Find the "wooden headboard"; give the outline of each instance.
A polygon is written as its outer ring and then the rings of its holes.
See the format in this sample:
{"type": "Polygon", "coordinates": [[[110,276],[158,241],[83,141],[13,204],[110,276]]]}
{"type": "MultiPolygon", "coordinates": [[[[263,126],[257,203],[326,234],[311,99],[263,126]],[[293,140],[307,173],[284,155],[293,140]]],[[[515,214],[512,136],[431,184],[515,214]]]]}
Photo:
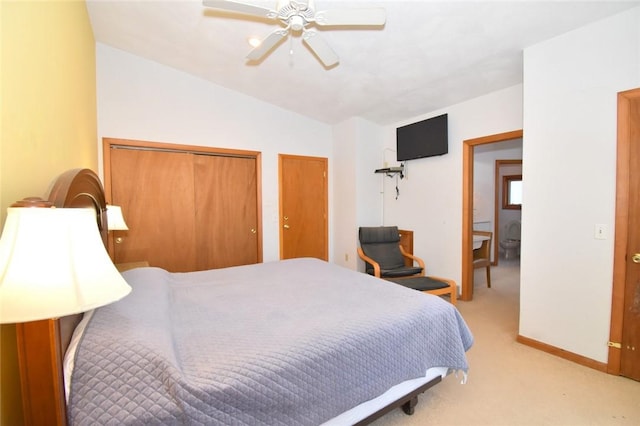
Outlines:
{"type": "MultiPolygon", "coordinates": [[[[67,416],[63,374],[63,359],[70,342],[73,331],[82,318],[82,314],[59,318],[16,324],[18,354],[22,391],[24,417],[26,425],[67,425],[67,416]]],[[[74,208],[94,207],[96,211],[96,221],[106,247],[107,240],[107,224],[106,201],[103,187],[97,175],[89,169],[72,169],[60,175],[52,184],[47,192],[46,197],[55,207],[74,208]]]]}

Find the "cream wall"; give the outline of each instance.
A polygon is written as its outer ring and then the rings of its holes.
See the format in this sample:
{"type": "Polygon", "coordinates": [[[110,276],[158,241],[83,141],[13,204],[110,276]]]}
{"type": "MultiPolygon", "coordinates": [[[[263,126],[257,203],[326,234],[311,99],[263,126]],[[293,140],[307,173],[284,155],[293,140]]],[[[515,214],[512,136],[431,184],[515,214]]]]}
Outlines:
{"type": "Polygon", "coordinates": [[[605,363],[607,359],[611,308],[615,198],[617,92],[640,87],[640,7],[628,11],[526,49],[524,53],[524,140],[523,147],[524,205],[522,212],[522,239],[520,335],[605,363]],[[594,224],[606,224],[609,237],[605,240],[594,240],[594,224]]]}
{"type": "MultiPolygon", "coordinates": [[[[245,95],[232,91],[179,71],[102,44],[97,44],[98,107],[99,115],[98,131],[100,139],[109,137],[262,151],[262,181],[264,261],[279,260],[278,153],[329,158],[329,212],[333,210],[332,195],[332,127],[245,95]]],[[[330,260],[333,256],[332,225],[330,221],[330,260]]]]}
{"type": "Polygon", "coordinates": [[[357,257],[358,237],[358,227],[363,226],[378,225],[381,221],[382,204],[381,189],[382,185],[381,176],[374,174],[374,170],[382,166],[382,146],[381,127],[362,118],[354,118],[334,126],[333,132],[333,161],[332,166],[334,183],[333,214],[332,221],[334,225],[333,239],[335,256],[334,263],[356,270],[361,263],[357,257]]]}
{"type": "MultiPolygon", "coordinates": [[[[28,196],[43,196],[53,178],[70,168],[90,168],[97,171],[96,122],[95,44],[84,2],[72,1],[16,2],[3,0],[0,4],[1,51],[0,84],[0,223],[4,224],[6,209],[13,202],[28,196]]],[[[0,425],[19,425],[23,423],[15,345],[15,326],[3,325],[1,329],[0,425]]]]}
{"type": "Polygon", "coordinates": [[[345,252],[343,256],[338,255],[334,262],[355,269],[355,260],[354,230],[357,226],[357,212],[358,208],[357,191],[358,174],[355,166],[357,163],[358,133],[356,120],[348,120],[335,126],[333,131],[334,145],[334,151],[339,153],[334,159],[331,165],[332,170],[334,193],[334,214],[331,219],[335,233],[333,240],[339,254],[345,252]],[[348,257],[351,252],[351,258],[348,257]]]}
{"type": "Polygon", "coordinates": [[[69,168],[84,167],[95,169],[97,165],[96,130],[95,51],[95,44],[85,4],[75,1],[14,2],[3,2],[2,31],[2,164],[0,175],[3,183],[0,193],[3,220],[8,204],[30,195],[41,196],[54,176],[69,168]]]}

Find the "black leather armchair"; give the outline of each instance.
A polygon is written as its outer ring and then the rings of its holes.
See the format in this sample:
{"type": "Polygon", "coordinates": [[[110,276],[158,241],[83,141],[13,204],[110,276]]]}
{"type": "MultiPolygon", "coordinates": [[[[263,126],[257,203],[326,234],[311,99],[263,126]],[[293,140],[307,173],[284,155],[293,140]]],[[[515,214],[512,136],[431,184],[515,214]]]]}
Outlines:
{"type": "Polygon", "coordinates": [[[457,285],[453,280],[431,276],[425,276],[425,264],[422,259],[406,252],[401,245],[399,231],[395,225],[385,227],[360,227],[359,232],[360,246],[358,250],[359,257],[365,261],[367,273],[415,290],[436,295],[448,295],[452,304],[456,305],[457,295],[457,285]],[[406,266],[405,259],[411,259],[412,266],[406,266]]]}
{"type": "Polygon", "coordinates": [[[370,274],[382,278],[393,278],[413,276],[423,276],[425,267],[424,261],[416,256],[406,253],[400,244],[400,238],[398,228],[395,226],[381,227],[361,227],[359,230],[360,247],[358,249],[358,254],[366,263],[366,271],[370,274]],[[405,266],[405,259],[411,259],[415,266],[405,266]]]}

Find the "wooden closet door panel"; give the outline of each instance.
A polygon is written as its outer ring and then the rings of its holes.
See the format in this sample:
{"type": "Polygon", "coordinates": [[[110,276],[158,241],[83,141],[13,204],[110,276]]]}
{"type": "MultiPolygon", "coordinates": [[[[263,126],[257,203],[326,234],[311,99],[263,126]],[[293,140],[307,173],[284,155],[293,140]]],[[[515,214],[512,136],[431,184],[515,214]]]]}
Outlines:
{"type": "Polygon", "coordinates": [[[257,171],[255,158],[245,158],[221,156],[194,155],[195,187],[195,220],[197,224],[196,245],[196,265],[198,270],[219,268],[257,263],[258,259],[257,171]]]}
{"type": "Polygon", "coordinates": [[[115,263],[146,261],[152,266],[160,267],[173,272],[195,271],[195,244],[193,163],[191,154],[184,153],[114,148],[111,153],[111,177],[112,204],[121,206],[129,231],[115,231],[114,238],[122,237],[122,243],[115,243],[115,263]]]}

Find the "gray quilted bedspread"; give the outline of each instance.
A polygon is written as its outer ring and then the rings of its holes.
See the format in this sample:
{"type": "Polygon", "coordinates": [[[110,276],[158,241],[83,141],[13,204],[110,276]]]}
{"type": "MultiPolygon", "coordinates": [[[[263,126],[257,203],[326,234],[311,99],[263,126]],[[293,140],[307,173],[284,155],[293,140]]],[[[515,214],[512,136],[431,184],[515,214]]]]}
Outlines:
{"type": "Polygon", "coordinates": [[[285,261],[190,273],[172,273],[156,268],[134,269],[123,274],[133,288],[132,293],[122,300],[97,310],[88,325],[77,352],[71,384],[69,414],[72,425],[123,424],[142,425],[316,425],[382,393],[398,382],[423,376],[428,368],[435,366],[467,371],[465,353],[474,340],[456,308],[441,299],[315,259],[296,259],[285,261]]]}

